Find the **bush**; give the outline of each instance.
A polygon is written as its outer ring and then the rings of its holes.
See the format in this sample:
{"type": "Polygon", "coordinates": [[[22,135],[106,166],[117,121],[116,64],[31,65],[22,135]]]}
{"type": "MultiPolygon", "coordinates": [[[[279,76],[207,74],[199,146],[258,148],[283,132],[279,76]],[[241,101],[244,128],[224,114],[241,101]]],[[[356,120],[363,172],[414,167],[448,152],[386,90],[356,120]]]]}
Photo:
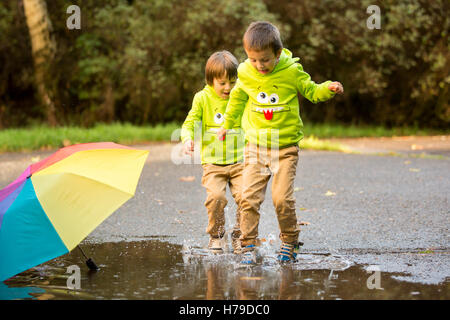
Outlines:
{"type": "Polygon", "coordinates": [[[448,18],[450,2],[443,0],[392,0],[375,2],[370,0],[333,1],[329,0],[300,2],[301,4],[285,0],[266,0],[269,10],[283,18],[283,22],[289,25],[292,31],[290,35],[285,41],[285,45],[300,57],[305,69],[318,81],[329,79],[341,81],[345,88],[345,96],[339,97],[328,103],[315,106],[305,102],[304,114],[306,118],[315,122],[330,121],[338,121],[350,123],[369,123],[395,126],[410,125],[436,127],[448,127],[450,120],[449,92],[450,76],[450,52],[449,37],[450,23],[448,18]],[[381,10],[381,29],[369,30],[366,25],[367,17],[366,8],[372,4],[378,4],[381,10]]]}
{"type": "MultiPolygon", "coordinates": [[[[256,20],[269,20],[279,27],[285,45],[294,53],[315,81],[336,80],[344,84],[345,94],[323,104],[313,105],[307,101],[302,101],[302,117],[307,121],[447,128],[450,122],[449,91],[450,76],[449,49],[449,2],[444,0],[389,0],[377,3],[367,0],[333,1],[329,0],[313,1],[269,0],[262,1],[174,0],[89,0],[79,1],[82,14],[82,30],[68,30],[66,26],[66,8],[71,4],[64,0],[46,1],[57,44],[57,55],[51,63],[49,87],[54,88],[57,113],[60,124],[91,126],[98,122],[129,122],[135,124],[151,124],[182,121],[190,108],[193,95],[204,86],[204,64],[213,51],[227,49],[243,62],[242,36],[249,23],[256,20]],[[371,4],[378,4],[381,9],[381,30],[369,30],[366,26],[367,15],[366,8],[371,4]]],[[[0,75],[0,128],[45,122],[45,113],[36,99],[33,81],[33,67],[28,32],[21,2],[0,2],[0,60],[2,64],[0,75]]]]}

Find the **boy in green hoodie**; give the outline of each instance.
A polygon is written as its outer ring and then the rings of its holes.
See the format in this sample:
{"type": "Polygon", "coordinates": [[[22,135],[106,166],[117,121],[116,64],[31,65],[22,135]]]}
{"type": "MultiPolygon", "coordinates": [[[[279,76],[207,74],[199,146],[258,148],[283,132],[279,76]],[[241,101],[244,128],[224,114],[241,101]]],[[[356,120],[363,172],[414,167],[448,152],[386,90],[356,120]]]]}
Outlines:
{"type": "Polygon", "coordinates": [[[270,23],[260,21],[251,24],[244,35],[243,42],[248,59],[238,67],[238,81],[231,93],[229,102],[224,115],[225,119],[223,126],[216,134],[222,140],[238,119],[242,116],[242,127],[245,132],[246,145],[244,153],[244,166],[241,211],[241,245],[245,248],[241,263],[251,264],[256,262],[255,245],[257,241],[260,206],[264,200],[267,184],[272,174],[272,198],[276,210],[282,244],[278,257],[279,262],[295,261],[298,250],[298,239],[299,231],[295,209],[294,184],[299,150],[298,143],[303,137],[303,125],[299,111],[298,92],[314,103],[328,100],[338,93],[343,93],[343,86],[338,82],[327,81],[320,84],[314,83],[298,62],[299,58],[293,58],[291,52],[283,47],[278,29],[270,23]]]}
{"type": "Polygon", "coordinates": [[[237,204],[236,221],[231,237],[233,250],[236,253],[240,252],[241,247],[239,239],[240,235],[240,229],[239,225],[243,164],[244,134],[240,126],[240,117],[237,117],[235,124],[230,131],[230,136],[224,141],[217,140],[216,134],[224,120],[223,115],[228,102],[230,93],[236,82],[238,62],[234,56],[228,51],[220,51],[211,55],[206,64],[205,71],[206,86],[194,96],[192,107],[182,127],[181,136],[184,152],[191,155],[194,150],[194,134],[196,123],[201,123],[201,139],[202,149],[201,154],[203,171],[202,184],[207,190],[207,198],[205,204],[208,214],[208,225],[206,231],[210,236],[208,247],[211,251],[218,253],[223,252],[223,237],[225,233],[225,218],[224,209],[227,204],[226,187],[228,183],[232,195],[237,204]]]}

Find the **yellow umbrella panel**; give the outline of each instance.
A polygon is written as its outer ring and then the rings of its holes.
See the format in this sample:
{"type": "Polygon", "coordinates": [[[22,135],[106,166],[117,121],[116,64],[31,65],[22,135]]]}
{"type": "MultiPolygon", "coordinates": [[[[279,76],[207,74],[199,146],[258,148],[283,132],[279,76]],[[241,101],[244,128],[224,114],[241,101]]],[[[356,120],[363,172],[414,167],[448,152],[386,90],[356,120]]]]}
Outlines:
{"type": "Polygon", "coordinates": [[[105,149],[80,151],[48,167],[33,174],[31,178],[38,199],[43,209],[63,242],[69,251],[74,248],[105,219],[134,195],[141,171],[148,155],[148,151],[129,149],[105,149]]]}

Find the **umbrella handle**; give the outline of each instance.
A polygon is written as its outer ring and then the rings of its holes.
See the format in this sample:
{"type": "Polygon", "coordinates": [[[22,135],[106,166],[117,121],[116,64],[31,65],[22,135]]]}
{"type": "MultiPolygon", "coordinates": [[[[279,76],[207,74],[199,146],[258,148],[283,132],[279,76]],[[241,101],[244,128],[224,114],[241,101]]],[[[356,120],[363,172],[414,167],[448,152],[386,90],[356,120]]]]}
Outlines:
{"type": "Polygon", "coordinates": [[[95,271],[99,269],[97,265],[96,266],[95,262],[90,258],[86,260],[86,264],[90,270],[95,270],[95,271]]]}
{"type": "Polygon", "coordinates": [[[87,257],[86,255],[80,246],[78,245],[77,247],[79,248],[83,255],[86,259],[86,264],[90,270],[96,270],[100,269],[98,267],[92,259],[87,257]]]}

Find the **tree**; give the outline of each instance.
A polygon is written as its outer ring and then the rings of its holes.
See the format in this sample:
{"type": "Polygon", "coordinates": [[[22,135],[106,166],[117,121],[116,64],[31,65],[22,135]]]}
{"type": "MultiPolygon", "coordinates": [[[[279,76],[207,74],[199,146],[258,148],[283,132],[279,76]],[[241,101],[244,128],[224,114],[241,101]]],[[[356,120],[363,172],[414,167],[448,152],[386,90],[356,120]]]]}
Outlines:
{"type": "Polygon", "coordinates": [[[48,124],[54,127],[57,123],[55,112],[56,110],[54,102],[52,98],[51,90],[49,90],[46,79],[46,71],[54,56],[56,51],[56,40],[51,36],[52,28],[51,21],[49,17],[45,0],[23,0],[25,15],[31,41],[32,53],[35,69],[35,82],[39,97],[44,106],[48,124]]]}

